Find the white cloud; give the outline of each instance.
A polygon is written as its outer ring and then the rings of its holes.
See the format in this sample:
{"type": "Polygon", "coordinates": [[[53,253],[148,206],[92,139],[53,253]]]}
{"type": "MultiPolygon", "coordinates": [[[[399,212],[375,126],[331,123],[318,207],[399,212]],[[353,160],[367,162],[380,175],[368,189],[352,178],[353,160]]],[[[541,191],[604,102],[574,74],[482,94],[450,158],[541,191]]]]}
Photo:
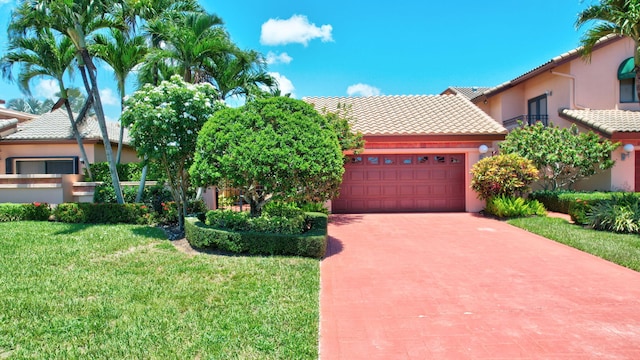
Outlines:
{"type": "Polygon", "coordinates": [[[12,2],[12,0],[0,0],[0,5],[8,4],[12,2]]]}
{"type": "Polygon", "coordinates": [[[380,89],[370,85],[361,83],[360,83],[349,86],[347,89],[347,94],[350,96],[377,96],[381,94],[380,89]]]}
{"type": "Polygon", "coordinates": [[[276,81],[280,90],[281,94],[284,95],[290,93],[292,98],[296,98],[294,92],[295,88],[293,84],[289,79],[277,72],[269,72],[269,76],[270,74],[276,81]]]}
{"type": "Polygon", "coordinates": [[[57,96],[54,95],[60,91],[59,86],[56,80],[48,79],[44,80],[40,80],[38,84],[36,85],[35,90],[35,97],[42,97],[48,99],[53,99],[57,96]]]}
{"type": "Polygon", "coordinates": [[[100,98],[102,102],[103,105],[119,105],[119,102],[120,103],[118,98],[110,88],[108,88],[100,90],[100,98]]]}
{"type": "Polygon", "coordinates": [[[323,25],[319,28],[314,24],[309,22],[307,17],[303,15],[294,15],[287,20],[275,19],[270,19],[262,25],[260,40],[261,44],[266,45],[285,45],[291,43],[299,43],[307,46],[309,41],[318,38],[323,42],[333,41],[332,34],[332,25],[323,25]]]}
{"type": "Polygon", "coordinates": [[[285,52],[278,54],[271,51],[270,50],[267,54],[266,59],[267,64],[275,64],[280,63],[289,64],[293,59],[285,52]]]}

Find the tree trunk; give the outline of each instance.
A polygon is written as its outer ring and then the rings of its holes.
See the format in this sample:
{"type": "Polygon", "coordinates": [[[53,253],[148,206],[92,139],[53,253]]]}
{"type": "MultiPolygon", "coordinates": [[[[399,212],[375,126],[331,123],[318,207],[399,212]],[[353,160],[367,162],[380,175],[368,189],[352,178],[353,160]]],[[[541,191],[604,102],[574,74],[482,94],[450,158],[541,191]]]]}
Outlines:
{"type": "Polygon", "coordinates": [[[143,167],[139,186],[138,191],[135,202],[139,204],[142,200],[143,193],[144,191],[145,185],[148,169],[148,164],[144,164],[146,165],[143,167]]]}
{"type": "Polygon", "coordinates": [[[111,176],[116,197],[118,203],[123,204],[124,200],[114,159],[110,140],[109,140],[104,112],[100,98],[99,90],[94,66],[87,48],[80,50],[84,63],[88,68],[89,78],[91,83],[94,102],[94,106],[104,145],[106,158],[110,168],[111,176]]]}
{"type": "Polygon", "coordinates": [[[90,164],[83,144],[82,138],[77,128],[76,120],[74,119],[72,110],[67,97],[65,99],[64,104],[66,108],[72,128],[72,130],[78,144],[81,155],[88,175],[91,180],[94,180],[93,175],[90,168],[90,164]]]}

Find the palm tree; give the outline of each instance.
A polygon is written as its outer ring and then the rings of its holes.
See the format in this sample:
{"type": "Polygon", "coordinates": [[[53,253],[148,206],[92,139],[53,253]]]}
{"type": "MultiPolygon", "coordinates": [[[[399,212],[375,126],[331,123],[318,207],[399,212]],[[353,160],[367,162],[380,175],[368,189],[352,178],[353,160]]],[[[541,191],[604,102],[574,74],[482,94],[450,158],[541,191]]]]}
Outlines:
{"type": "Polygon", "coordinates": [[[50,99],[43,101],[30,96],[26,98],[16,98],[8,100],[6,106],[9,109],[32,114],[40,115],[50,111],[55,103],[50,99]]]}
{"type": "Polygon", "coordinates": [[[638,98],[640,97],[640,0],[601,0],[598,4],[592,5],[578,14],[575,27],[579,28],[583,26],[588,22],[595,21],[595,23],[585,34],[581,40],[583,47],[583,56],[589,61],[595,45],[601,39],[606,36],[612,35],[625,36],[634,40],[634,70],[636,74],[635,85],[638,98]]]}
{"type": "Polygon", "coordinates": [[[213,68],[207,69],[208,79],[217,89],[219,94],[219,99],[224,101],[227,97],[240,95],[249,98],[258,94],[262,91],[259,87],[263,86],[271,89],[277,85],[275,79],[266,72],[266,63],[261,55],[257,52],[252,50],[246,51],[237,50],[233,52],[226,52],[213,57],[213,68]]]}
{"type": "Polygon", "coordinates": [[[216,56],[230,51],[233,47],[228,35],[222,27],[223,21],[215,15],[201,12],[170,13],[171,19],[163,17],[150,21],[147,25],[148,32],[161,46],[153,48],[148,57],[149,63],[154,64],[160,67],[165,66],[182,76],[185,82],[194,83],[205,81],[206,77],[206,69],[213,67],[212,59],[216,56]]]}
{"type": "Polygon", "coordinates": [[[48,0],[31,0],[20,3],[12,15],[8,34],[10,38],[17,38],[22,37],[26,34],[35,32],[39,29],[52,29],[64,35],[74,44],[76,56],[85,87],[89,96],[87,101],[93,101],[93,105],[101,132],[105,149],[106,158],[109,165],[112,181],[118,203],[124,203],[122,192],[106,126],[106,121],[100,97],[95,64],[87,44],[89,35],[101,29],[116,28],[121,28],[125,26],[113,16],[113,1],[107,0],[78,0],[70,1],[48,0]],[[89,80],[85,79],[88,72],[89,80]]]}
{"type": "MultiPolygon", "coordinates": [[[[142,63],[145,57],[147,50],[144,36],[131,36],[123,31],[111,29],[110,36],[103,34],[97,34],[93,39],[90,49],[96,56],[106,62],[113,69],[120,97],[121,113],[124,108],[124,101],[126,94],[126,79],[136,66],[142,63]]],[[[123,142],[124,126],[120,126],[120,130],[116,160],[116,164],[120,164],[123,142]]]]}
{"type": "MultiPolygon", "coordinates": [[[[66,108],[74,135],[78,144],[83,159],[88,159],[71,107],[68,100],[68,93],[64,83],[64,77],[75,59],[75,49],[69,39],[64,37],[58,41],[52,31],[46,28],[38,31],[34,37],[15,37],[10,40],[9,51],[2,59],[0,64],[4,77],[12,80],[12,69],[17,63],[20,67],[18,83],[21,90],[30,95],[29,85],[32,79],[40,77],[50,77],[56,80],[58,84],[60,97],[66,108]]],[[[39,104],[35,102],[27,103],[33,111],[51,111],[53,107],[53,100],[39,104]],[[41,109],[47,107],[48,109],[41,109]]],[[[92,178],[91,169],[87,166],[87,174],[92,178]]]]}

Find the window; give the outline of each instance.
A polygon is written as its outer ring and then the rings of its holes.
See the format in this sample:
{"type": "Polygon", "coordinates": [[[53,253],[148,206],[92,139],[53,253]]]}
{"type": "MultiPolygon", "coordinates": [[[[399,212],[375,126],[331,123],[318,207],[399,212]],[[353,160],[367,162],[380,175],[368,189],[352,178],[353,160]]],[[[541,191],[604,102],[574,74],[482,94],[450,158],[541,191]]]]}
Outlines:
{"type": "Polygon", "coordinates": [[[361,164],[363,160],[361,156],[353,156],[355,157],[351,157],[351,163],[354,164],[361,164]]]}
{"type": "Polygon", "coordinates": [[[79,174],[78,157],[25,157],[15,158],[11,157],[6,159],[6,174],[79,174]]]}
{"type": "Polygon", "coordinates": [[[635,88],[635,79],[636,75],[634,57],[629,57],[621,63],[618,69],[618,78],[620,86],[620,103],[627,103],[638,102],[637,92],[635,88]]]}
{"type": "Polygon", "coordinates": [[[379,162],[379,161],[378,157],[368,157],[367,159],[369,164],[373,165],[377,165],[379,162]]]}
{"type": "Polygon", "coordinates": [[[627,103],[638,102],[637,92],[635,86],[635,81],[634,77],[629,79],[620,79],[620,103],[627,103]]]}
{"type": "Polygon", "coordinates": [[[427,163],[429,161],[429,157],[427,156],[422,156],[418,158],[418,162],[421,163],[427,163]]]}
{"type": "Polygon", "coordinates": [[[385,164],[389,165],[394,163],[394,159],[393,158],[385,157],[384,160],[384,164],[385,164]]]}
{"type": "Polygon", "coordinates": [[[446,163],[446,159],[445,156],[434,156],[434,161],[437,163],[446,163]]]}
{"type": "Polygon", "coordinates": [[[547,95],[545,94],[540,96],[533,98],[528,101],[528,113],[527,117],[529,125],[533,125],[538,122],[542,122],[545,126],[548,125],[547,102],[547,95]]]}

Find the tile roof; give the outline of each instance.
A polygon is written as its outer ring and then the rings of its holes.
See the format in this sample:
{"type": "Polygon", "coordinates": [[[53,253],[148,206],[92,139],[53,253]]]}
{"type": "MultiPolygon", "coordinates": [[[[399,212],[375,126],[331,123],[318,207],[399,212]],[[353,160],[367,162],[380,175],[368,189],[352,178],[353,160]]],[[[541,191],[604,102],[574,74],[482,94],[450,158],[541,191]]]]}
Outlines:
{"type": "Polygon", "coordinates": [[[592,128],[602,133],[609,135],[618,132],[640,132],[640,111],[622,110],[594,110],[586,109],[582,110],[570,109],[561,109],[558,114],[564,118],[592,128]]]}
{"type": "Polygon", "coordinates": [[[447,89],[447,90],[451,90],[453,93],[460,94],[466,97],[471,100],[483,94],[486,90],[490,89],[490,87],[462,87],[452,86],[447,89]]]}
{"type": "MultiPolygon", "coordinates": [[[[579,57],[582,56],[582,47],[578,47],[559,55],[527,72],[513,79],[486,90],[482,95],[486,97],[492,96],[516,85],[528,79],[548,70],[556,67],[579,57]]],[[[594,47],[594,50],[610,43],[624,39],[624,37],[616,35],[608,35],[599,40],[594,47]]],[[[477,96],[473,99],[479,99],[481,96],[477,96]]]]}
{"type": "MultiPolygon", "coordinates": [[[[19,124],[16,132],[5,137],[6,140],[75,140],[68,116],[64,109],[58,109],[58,110],[44,114],[32,120],[19,124]]],[[[98,122],[95,118],[92,117],[87,119],[77,127],[83,139],[102,140],[98,122]]],[[[111,142],[118,143],[119,133],[119,124],[114,122],[107,121],[107,131],[111,142]]],[[[128,135],[128,131],[125,129],[123,144],[130,144],[131,140],[128,135]]]]}
{"type": "Polygon", "coordinates": [[[14,119],[0,119],[0,130],[6,127],[8,127],[14,125],[18,123],[18,119],[12,118],[14,119]]]}
{"type": "Polygon", "coordinates": [[[302,99],[315,106],[317,110],[326,109],[330,111],[336,109],[339,104],[352,105],[353,129],[361,132],[365,135],[457,135],[506,134],[507,130],[501,125],[461,95],[418,95],[414,96],[382,96],[360,97],[308,97],[302,99]]]}

